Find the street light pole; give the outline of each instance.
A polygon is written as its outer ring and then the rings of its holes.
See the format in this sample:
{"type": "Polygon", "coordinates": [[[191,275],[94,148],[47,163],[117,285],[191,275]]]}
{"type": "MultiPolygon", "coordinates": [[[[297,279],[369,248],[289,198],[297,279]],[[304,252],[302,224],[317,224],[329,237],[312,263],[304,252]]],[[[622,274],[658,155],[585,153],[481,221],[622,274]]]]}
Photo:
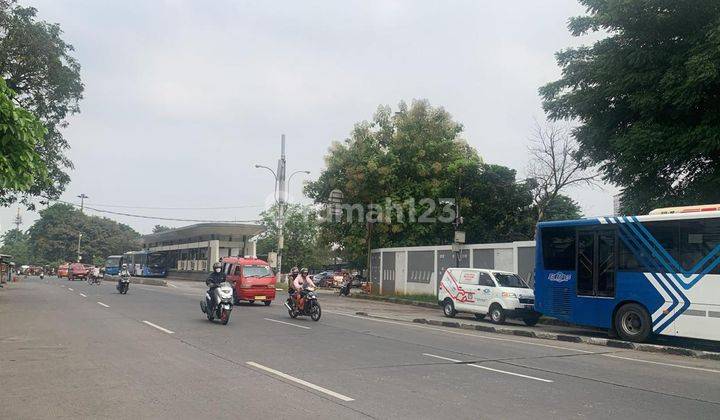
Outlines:
{"type": "Polygon", "coordinates": [[[277,171],[273,171],[270,167],[255,164],[255,167],[265,169],[272,173],[275,180],[275,198],[277,209],[277,223],[278,227],[277,250],[277,281],[282,280],[282,260],[284,245],[285,206],[289,195],[289,181],[296,173],[304,173],[309,174],[309,171],[295,171],[286,179],[286,165],[285,142],[285,134],[281,135],[281,155],[278,161],[277,171]]]}
{"type": "MultiPolygon", "coordinates": [[[[81,262],[81,243],[82,233],[78,231],[78,242],[77,251],[78,259],[78,263],[81,262]]],[[[81,199],[81,205],[80,207],[81,213],[84,213],[84,199],[89,198],[86,194],[83,193],[77,196],[77,197],[81,199]]]]}

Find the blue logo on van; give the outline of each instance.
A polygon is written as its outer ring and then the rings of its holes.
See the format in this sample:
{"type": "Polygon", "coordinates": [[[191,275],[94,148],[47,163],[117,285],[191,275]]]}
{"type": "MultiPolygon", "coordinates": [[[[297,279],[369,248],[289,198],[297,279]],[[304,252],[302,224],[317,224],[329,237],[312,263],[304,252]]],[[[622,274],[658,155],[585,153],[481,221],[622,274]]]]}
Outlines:
{"type": "Polygon", "coordinates": [[[548,275],[548,279],[552,282],[556,282],[560,283],[570,281],[573,275],[560,272],[555,272],[557,273],[551,273],[548,275]]]}

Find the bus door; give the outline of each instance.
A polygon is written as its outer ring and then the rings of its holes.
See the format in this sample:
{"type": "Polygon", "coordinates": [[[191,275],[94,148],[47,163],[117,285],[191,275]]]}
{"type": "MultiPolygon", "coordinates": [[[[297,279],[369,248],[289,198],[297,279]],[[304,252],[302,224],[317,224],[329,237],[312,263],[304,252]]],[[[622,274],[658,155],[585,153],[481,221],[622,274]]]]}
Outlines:
{"type": "Polygon", "coordinates": [[[577,249],[576,255],[577,291],[577,296],[611,298],[615,296],[617,249],[618,245],[616,231],[612,229],[603,229],[601,230],[578,230],[576,239],[577,249]]]}

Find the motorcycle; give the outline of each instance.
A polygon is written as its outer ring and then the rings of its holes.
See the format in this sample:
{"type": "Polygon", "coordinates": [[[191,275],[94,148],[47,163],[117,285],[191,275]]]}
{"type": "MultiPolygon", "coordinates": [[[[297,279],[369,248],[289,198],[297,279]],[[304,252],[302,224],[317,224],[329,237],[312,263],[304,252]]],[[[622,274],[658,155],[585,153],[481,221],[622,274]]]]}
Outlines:
{"type": "Polygon", "coordinates": [[[41,280],[44,279],[44,273],[40,273],[39,277],[40,277],[41,280]]]}
{"type": "Polygon", "coordinates": [[[206,292],[205,298],[201,303],[201,309],[203,313],[205,313],[209,321],[212,321],[216,318],[220,320],[223,325],[227,325],[228,324],[233,305],[233,289],[229,282],[222,282],[216,287],[206,292]],[[213,296],[209,295],[212,291],[213,296]]]}
{"type": "Polygon", "coordinates": [[[93,275],[90,275],[88,278],[88,284],[91,285],[100,285],[103,277],[103,275],[101,274],[97,276],[93,275]]]}
{"type": "Polygon", "coordinates": [[[285,305],[291,318],[296,318],[299,316],[310,316],[313,321],[319,321],[321,317],[321,308],[316,295],[313,289],[307,289],[305,296],[298,299],[290,298],[285,303],[285,305]]]}
{"type": "Polygon", "coordinates": [[[116,288],[120,294],[127,294],[129,287],[130,281],[129,276],[128,276],[122,275],[124,276],[121,276],[118,284],[116,288]]]}

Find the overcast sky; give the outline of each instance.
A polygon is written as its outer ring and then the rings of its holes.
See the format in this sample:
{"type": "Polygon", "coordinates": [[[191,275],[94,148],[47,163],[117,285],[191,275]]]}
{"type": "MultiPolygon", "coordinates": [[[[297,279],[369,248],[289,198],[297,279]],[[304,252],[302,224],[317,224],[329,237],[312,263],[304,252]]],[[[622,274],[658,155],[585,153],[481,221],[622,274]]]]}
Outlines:
{"type": "MultiPolygon", "coordinates": [[[[487,162],[510,166],[523,176],[527,165],[527,140],[535,119],[544,119],[537,88],[560,75],[553,56],[557,50],[592,40],[572,38],[566,28],[568,17],[584,13],[575,0],[363,1],[95,1],[32,0],[22,2],[37,8],[41,19],[61,24],[64,39],[75,47],[85,88],[80,114],[71,117],[65,135],[73,148],[68,152],[76,167],[63,199],[79,201],[76,196],[83,192],[91,198],[85,204],[115,211],[153,216],[221,220],[253,220],[266,205],[274,184],[269,173],[253,168],[256,163],[276,166],[281,133],[288,137],[288,170],[309,169],[315,179],[323,168],[323,158],[331,141],[345,139],[356,122],[370,119],[377,106],[426,97],[433,105],[445,107],[465,128],[464,136],[487,162]],[[222,210],[154,209],[146,207],[220,207],[242,207],[222,210]]],[[[601,190],[576,189],[568,192],[589,216],[612,213],[612,187],[601,190]]],[[[146,234],[157,223],[175,226],[188,224],[112,216],[146,234]]],[[[10,228],[16,207],[0,209],[0,230],[10,228]]],[[[301,201],[301,175],[293,179],[291,195],[301,201]]],[[[27,229],[37,215],[21,209],[27,229]]]]}

